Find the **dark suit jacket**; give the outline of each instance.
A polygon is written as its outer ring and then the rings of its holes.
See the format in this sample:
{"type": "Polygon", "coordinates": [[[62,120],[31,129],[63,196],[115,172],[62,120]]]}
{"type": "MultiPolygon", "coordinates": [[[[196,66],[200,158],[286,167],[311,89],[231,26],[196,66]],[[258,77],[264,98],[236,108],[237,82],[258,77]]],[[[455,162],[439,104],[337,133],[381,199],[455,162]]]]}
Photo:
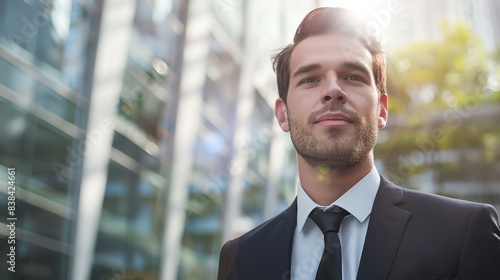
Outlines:
{"type": "MultiPolygon", "coordinates": [[[[438,196],[400,188],[382,177],[380,186],[372,210],[357,277],[358,280],[392,279],[396,280],[417,279],[471,279],[475,280],[500,279],[500,236],[498,215],[492,206],[438,196]]],[[[290,207],[279,215],[238,238],[227,242],[221,250],[218,276],[218,280],[276,280],[289,279],[290,273],[293,236],[296,225],[297,204],[295,200],[290,207]]]]}

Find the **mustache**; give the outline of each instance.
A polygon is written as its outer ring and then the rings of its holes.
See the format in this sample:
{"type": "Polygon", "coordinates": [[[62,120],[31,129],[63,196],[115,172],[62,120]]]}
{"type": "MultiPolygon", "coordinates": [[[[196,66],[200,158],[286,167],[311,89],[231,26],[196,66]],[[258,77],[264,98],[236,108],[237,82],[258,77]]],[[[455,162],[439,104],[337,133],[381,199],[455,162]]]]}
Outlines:
{"type": "Polygon", "coordinates": [[[355,123],[359,123],[361,120],[357,113],[354,111],[348,109],[344,106],[337,103],[335,104],[329,104],[326,106],[311,113],[308,118],[308,123],[313,123],[319,118],[326,113],[331,112],[341,113],[347,116],[351,121],[355,123]]]}

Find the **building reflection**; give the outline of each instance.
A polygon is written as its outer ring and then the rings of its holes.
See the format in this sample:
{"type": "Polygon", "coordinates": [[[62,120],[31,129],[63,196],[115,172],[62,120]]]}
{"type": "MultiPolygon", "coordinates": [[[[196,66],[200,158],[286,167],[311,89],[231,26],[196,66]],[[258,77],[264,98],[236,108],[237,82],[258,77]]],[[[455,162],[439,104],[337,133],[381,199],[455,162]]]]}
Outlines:
{"type": "MultiPolygon", "coordinates": [[[[221,243],[243,233],[281,211],[294,199],[296,179],[293,149],[287,135],[281,132],[274,121],[275,80],[270,63],[270,54],[291,40],[296,24],[317,1],[173,0],[77,0],[32,1],[24,0],[2,0],[0,5],[0,124],[4,131],[0,135],[0,173],[7,174],[7,168],[16,168],[16,274],[0,269],[0,279],[215,279],[221,243]]],[[[0,213],[0,244],[5,244],[9,233],[6,226],[7,214],[3,209],[0,213]]],[[[0,189],[0,205],[7,205],[7,190],[0,189]]],[[[379,167],[389,166],[397,155],[390,155],[379,167]]],[[[484,192],[484,201],[494,203],[496,198],[484,192]]],[[[0,261],[5,264],[8,256],[1,250],[0,261]]]]}

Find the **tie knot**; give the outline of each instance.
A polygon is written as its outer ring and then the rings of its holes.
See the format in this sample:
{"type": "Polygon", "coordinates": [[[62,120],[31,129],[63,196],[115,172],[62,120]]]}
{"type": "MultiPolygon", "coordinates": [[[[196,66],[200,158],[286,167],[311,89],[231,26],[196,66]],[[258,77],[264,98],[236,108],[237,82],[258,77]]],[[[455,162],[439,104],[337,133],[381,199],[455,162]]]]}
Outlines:
{"type": "Polygon", "coordinates": [[[338,208],[325,211],[319,208],[316,208],[312,210],[309,216],[320,229],[324,234],[328,232],[334,232],[338,233],[341,224],[345,216],[349,215],[349,212],[342,208],[338,207],[338,208]]]}

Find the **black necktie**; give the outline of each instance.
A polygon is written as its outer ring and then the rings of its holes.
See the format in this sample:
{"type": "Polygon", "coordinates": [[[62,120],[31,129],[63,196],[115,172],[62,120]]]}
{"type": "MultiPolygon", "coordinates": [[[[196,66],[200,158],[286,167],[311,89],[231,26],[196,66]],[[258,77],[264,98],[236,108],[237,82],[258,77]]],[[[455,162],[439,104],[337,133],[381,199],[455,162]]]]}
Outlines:
{"type": "Polygon", "coordinates": [[[325,245],[323,253],[316,276],[316,280],[342,280],[341,244],[338,236],[338,232],[343,219],[349,212],[337,206],[336,209],[332,209],[325,211],[318,208],[313,209],[309,216],[311,218],[324,234],[324,243],[325,245]]]}

